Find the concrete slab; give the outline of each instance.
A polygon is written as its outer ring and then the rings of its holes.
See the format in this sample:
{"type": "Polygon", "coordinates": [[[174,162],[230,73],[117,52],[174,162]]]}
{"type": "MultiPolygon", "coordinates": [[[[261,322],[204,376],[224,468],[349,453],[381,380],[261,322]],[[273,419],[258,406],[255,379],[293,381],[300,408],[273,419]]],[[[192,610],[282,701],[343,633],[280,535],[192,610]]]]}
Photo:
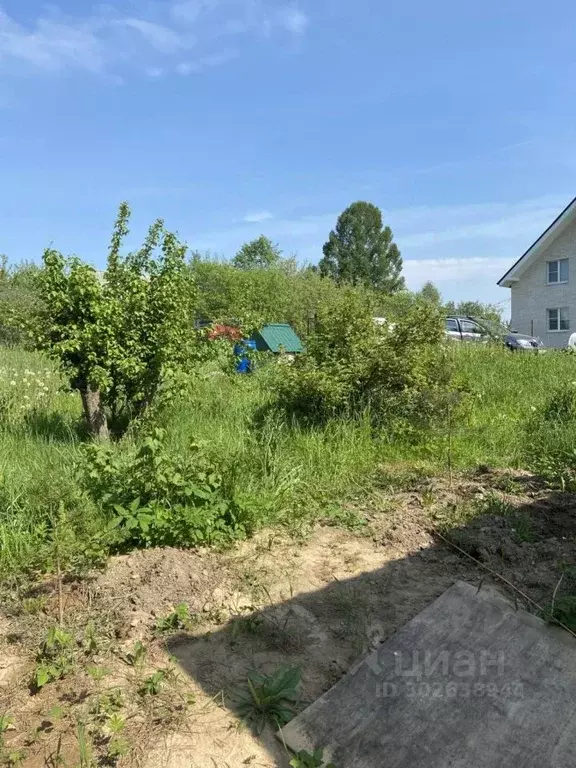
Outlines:
{"type": "Polygon", "coordinates": [[[576,764],[576,641],[568,633],[516,608],[495,590],[458,582],[359,664],[336,685],[283,729],[283,738],[292,750],[324,748],[325,756],[339,768],[574,768],[576,764]]]}

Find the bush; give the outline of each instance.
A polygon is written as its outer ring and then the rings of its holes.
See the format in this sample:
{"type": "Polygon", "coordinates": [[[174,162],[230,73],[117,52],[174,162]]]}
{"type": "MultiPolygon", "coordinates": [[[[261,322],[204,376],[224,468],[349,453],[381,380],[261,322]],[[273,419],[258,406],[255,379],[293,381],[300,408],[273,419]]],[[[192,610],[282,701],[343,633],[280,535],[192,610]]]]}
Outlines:
{"type": "Polygon", "coordinates": [[[180,243],[175,234],[166,231],[160,219],[151,226],[147,237],[139,250],[122,256],[121,248],[128,231],[130,209],[124,202],[120,207],[110,245],[106,272],[100,275],[90,266],[76,257],[66,258],[54,249],[47,249],[44,254],[40,283],[43,308],[37,319],[36,344],[58,363],[73,389],[80,393],[87,425],[93,436],[104,439],[108,437],[110,425],[116,432],[123,432],[131,421],[143,415],[155,399],[158,390],[166,388],[174,373],[188,367],[195,356],[196,336],[193,327],[195,288],[191,275],[185,264],[186,246],[180,243]]]}
{"type": "Polygon", "coordinates": [[[156,429],[153,434],[145,438],[136,453],[123,453],[113,446],[95,444],[85,445],[86,459],[82,479],[87,490],[109,519],[108,531],[117,535],[116,548],[164,546],[178,546],[182,547],[223,542],[246,534],[246,515],[225,486],[222,476],[197,444],[192,444],[188,456],[174,456],[165,448],[163,430],[156,429]]]}
{"type": "Polygon", "coordinates": [[[435,308],[426,304],[416,304],[396,324],[378,325],[374,322],[371,304],[360,292],[344,289],[336,300],[318,313],[315,332],[308,345],[308,353],[295,361],[294,366],[279,366],[278,396],[274,407],[284,409],[287,415],[309,424],[324,424],[332,417],[355,417],[368,410],[373,423],[393,434],[430,427],[453,399],[452,372],[443,345],[444,335],[440,316],[435,308]]]}
{"type": "Polygon", "coordinates": [[[11,346],[24,343],[28,340],[31,325],[40,305],[40,297],[39,282],[40,268],[35,264],[23,263],[9,268],[6,256],[0,256],[0,344],[11,346]]]}

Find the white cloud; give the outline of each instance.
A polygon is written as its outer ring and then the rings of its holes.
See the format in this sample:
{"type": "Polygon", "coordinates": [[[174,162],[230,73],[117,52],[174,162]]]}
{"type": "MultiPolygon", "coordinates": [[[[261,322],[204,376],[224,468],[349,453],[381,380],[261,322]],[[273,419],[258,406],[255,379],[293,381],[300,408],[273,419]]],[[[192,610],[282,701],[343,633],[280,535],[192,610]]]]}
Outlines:
{"type": "Polygon", "coordinates": [[[510,266],[510,259],[506,258],[474,257],[464,258],[414,259],[404,259],[403,271],[409,286],[414,289],[419,289],[426,281],[431,281],[440,285],[447,282],[466,282],[480,278],[494,279],[495,283],[510,266]]]}
{"type": "Polygon", "coordinates": [[[91,24],[79,21],[75,24],[71,24],[40,18],[32,29],[28,29],[14,21],[0,9],[0,64],[8,62],[19,62],[47,70],[56,71],[71,66],[94,72],[102,71],[105,59],[105,46],[99,38],[91,24]]]}
{"type": "Polygon", "coordinates": [[[182,0],[184,1],[174,3],[170,10],[171,16],[177,21],[192,23],[196,22],[203,12],[215,9],[218,4],[218,0],[182,0]]]}
{"type": "Polygon", "coordinates": [[[410,290],[418,290],[428,281],[432,281],[439,289],[445,300],[463,301],[468,300],[476,300],[499,305],[505,317],[510,315],[510,292],[497,287],[497,281],[511,265],[511,258],[473,257],[404,260],[403,271],[407,286],[410,290]]]}
{"type": "Polygon", "coordinates": [[[563,208],[566,202],[565,198],[560,196],[547,197],[506,204],[490,204],[429,208],[420,208],[392,211],[387,216],[397,237],[401,237],[403,248],[432,250],[448,244],[455,244],[472,240],[517,241],[526,236],[533,239],[545,229],[563,208]]]}
{"type": "Polygon", "coordinates": [[[263,210],[250,213],[244,216],[243,221],[247,223],[257,223],[266,221],[270,220],[274,218],[274,214],[267,210],[263,210]]]}
{"type": "Polygon", "coordinates": [[[279,10],[277,17],[278,24],[290,32],[298,35],[304,33],[309,23],[308,17],[297,6],[288,6],[279,10]]]}
{"type": "Polygon", "coordinates": [[[192,61],[184,61],[179,63],[175,69],[176,73],[182,76],[187,76],[193,74],[197,74],[209,69],[220,66],[234,59],[239,55],[238,51],[229,49],[230,50],[224,50],[219,53],[208,56],[204,56],[192,61]]]}
{"type": "Polygon", "coordinates": [[[181,62],[177,65],[175,69],[176,73],[180,75],[185,76],[189,75],[197,71],[197,62],[191,62],[185,61],[187,62],[181,62]]]}
{"type": "Polygon", "coordinates": [[[195,39],[189,35],[184,35],[171,29],[166,26],[141,19],[135,18],[128,18],[117,22],[118,24],[135,30],[140,33],[144,41],[148,43],[154,49],[163,54],[171,54],[176,53],[180,50],[189,48],[194,45],[195,39]]]}
{"type": "Polygon", "coordinates": [[[222,48],[222,36],[244,38],[282,33],[295,37],[303,35],[309,20],[296,3],[278,0],[133,0],[130,14],[124,14],[110,5],[96,6],[84,16],[65,15],[53,7],[31,23],[24,23],[0,9],[0,71],[18,73],[35,69],[53,72],[71,69],[110,74],[121,68],[136,68],[143,72],[162,67],[185,75],[222,65],[238,55],[239,51],[222,48]]]}
{"type": "MultiPolygon", "coordinates": [[[[279,30],[294,37],[300,37],[305,31],[309,24],[309,17],[293,2],[280,4],[259,0],[237,0],[235,7],[235,12],[226,18],[221,31],[228,35],[239,35],[251,32],[268,38],[279,30]]],[[[231,11],[233,6],[230,0],[212,0],[224,6],[229,4],[231,11]]]]}

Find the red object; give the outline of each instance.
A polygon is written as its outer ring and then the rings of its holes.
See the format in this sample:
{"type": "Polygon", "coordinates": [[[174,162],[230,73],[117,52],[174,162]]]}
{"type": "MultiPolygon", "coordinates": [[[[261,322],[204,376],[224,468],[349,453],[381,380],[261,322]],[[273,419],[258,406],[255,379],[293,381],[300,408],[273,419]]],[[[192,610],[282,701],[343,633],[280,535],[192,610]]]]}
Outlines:
{"type": "Polygon", "coordinates": [[[215,324],[209,331],[207,336],[209,340],[224,339],[235,342],[241,340],[242,334],[240,330],[232,326],[228,326],[223,324],[215,324]]]}

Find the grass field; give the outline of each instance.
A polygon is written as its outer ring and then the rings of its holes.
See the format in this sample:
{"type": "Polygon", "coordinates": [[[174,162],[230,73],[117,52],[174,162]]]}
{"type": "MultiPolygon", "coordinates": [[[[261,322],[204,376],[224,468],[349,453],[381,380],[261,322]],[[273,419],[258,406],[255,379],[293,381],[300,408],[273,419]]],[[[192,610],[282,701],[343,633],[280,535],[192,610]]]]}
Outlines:
{"type": "Polygon", "coordinates": [[[472,394],[472,402],[468,417],[454,427],[453,454],[455,465],[460,468],[468,468],[483,464],[501,468],[514,468],[523,466],[526,456],[525,426],[531,414],[542,409],[556,391],[576,383],[576,358],[563,352],[548,351],[541,355],[513,353],[499,347],[478,347],[465,345],[451,348],[456,368],[468,383],[472,394]]]}
{"type": "MultiPolygon", "coordinates": [[[[512,354],[500,348],[451,347],[448,354],[471,394],[464,418],[443,418],[444,425],[418,444],[388,441],[385,433],[375,433],[367,417],[351,421],[335,420],[320,428],[302,428],[274,420],[256,430],[254,416],[270,395],[266,370],[251,377],[231,376],[211,371],[193,381],[188,394],[162,419],[169,449],[178,454],[186,454],[192,440],[203,442],[224,470],[236,493],[252,507],[256,524],[280,523],[292,526],[316,516],[331,514],[345,498],[360,495],[398,466],[431,474],[444,474],[448,469],[463,470],[480,465],[502,468],[521,468],[526,460],[526,423],[534,411],[542,408],[553,392],[576,381],[576,359],[568,354],[550,352],[544,355],[512,354]]],[[[53,365],[37,354],[5,347],[0,353],[0,574],[10,574],[34,563],[64,497],[75,498],[75,470],[82,457],[81,411],[78,395],[68,392],[53,365]]],[[[93,507],[76,535],[87,536],[104,524],[93,507]]],[[[128,436],[114,449],[120,452],[133,448],[135,438],[128,436]]]]}
{"type": "MultiPolygon", "coordinates": [[[[249,690],[247,671],[274,660],[272,675],[286,668],[301,679],[306,700],[314,700],[337,681],[356,660],[420,611],[458,579],[482,587],[486,578],[539,616],[576,632],[575,492],[561,493],[520,468],[542,469],[558,445],[560,466],[569,467],[576,433],[575,358],[568,354],[523,355],[486,347],[451,347],[446,350],[446,364],[456,368],[454,392],[467,393],[455,411],[440,414],[433,430],[405,440],[392,437],[369,412],[310,428],[287,423],[279,410],[264,408],[274,396],[274,368],[264,366],[251,376],[227,375],[211,367],[193,375],[178,401],[156,418],[162,437],[147,437],[143,428],[106,447],[88,443],[82,425],[79,395],[70,392],[54,367],[39,355],[16,349],[0,350],[0,766],[178,766],[172,755],[192,754],[197,765],[230,764],[288,765],[290,757],[273,736],[277,721],[267,721],[263,737],[240,724],[233,692],[249,690]],[[143,472],[132,460],[155,439],[162,446],[143,474],[156,490],[198,481],[193,462],[203,460],[220,475],[225,494],[250,512],[252,536],[231,546],[183,548],[178,540],[128,552],[114,541],[114,510],[105,497],[143,472]],[[91,494],[85,478],[109,455],[125,469],[99,478],[100,498],[91,494]],[[191,472],[178,477],[180,465],[191,472]]],[[[169,527],[179,518],[168,501],[169,527]]]]}

